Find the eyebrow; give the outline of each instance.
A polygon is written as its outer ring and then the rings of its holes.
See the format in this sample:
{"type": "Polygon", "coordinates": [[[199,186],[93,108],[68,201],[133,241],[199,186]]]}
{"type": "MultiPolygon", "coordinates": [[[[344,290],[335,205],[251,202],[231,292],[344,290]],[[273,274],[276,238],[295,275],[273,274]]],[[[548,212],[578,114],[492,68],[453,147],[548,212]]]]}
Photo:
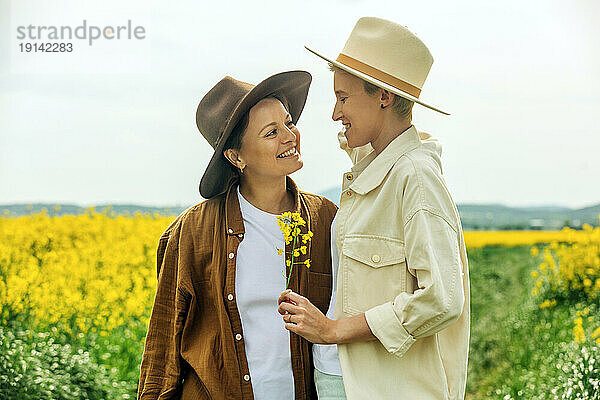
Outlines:
{"type": "MultiPolygon", "coordinates": [[[[276,125],[278,124],[274,121],[265,125],[259,132],[260,133],[261,133],[268,127],[272,125],[276,125]]],[[[290,114],[288,112],[286,115],[286,119],[288,119],[292,120],[292,118],[290,114]]]]}
{"type": "Polygon", "coordinates": [[[268,127],[274,125],[276,125],[276,122],[271,122],[267,124],[262,128],[260,128],[262,129],[258,132],[261,133],[268,127]]]}
{"type": "Polygon", "coordinates": [[[341,90],[336,90],[335,93],[336,95],[347,94],[345,91],[341,90]]]}

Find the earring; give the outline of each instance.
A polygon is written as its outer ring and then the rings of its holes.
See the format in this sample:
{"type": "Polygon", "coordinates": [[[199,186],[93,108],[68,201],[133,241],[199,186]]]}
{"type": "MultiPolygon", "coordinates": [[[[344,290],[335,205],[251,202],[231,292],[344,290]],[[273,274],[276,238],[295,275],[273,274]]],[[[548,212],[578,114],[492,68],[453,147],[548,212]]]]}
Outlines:
{"type": "Polygon", "coordinates": [[[243,167],[240,167],[240,171],[243,175],[243,171],[245,167],[246,166],[241,166],[243,167]]]}
{"type": "Polygon", "coordinates": [[[381,109],[385,109],[385,106],[382,104],[380,105],[381,109]]]}

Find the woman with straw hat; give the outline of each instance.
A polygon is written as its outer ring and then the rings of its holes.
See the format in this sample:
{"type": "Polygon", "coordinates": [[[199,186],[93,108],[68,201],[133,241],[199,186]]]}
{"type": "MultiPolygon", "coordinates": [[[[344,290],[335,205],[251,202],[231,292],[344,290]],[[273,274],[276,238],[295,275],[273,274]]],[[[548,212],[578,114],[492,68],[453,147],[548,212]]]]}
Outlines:
{"type": "Polygon", "coordinates": [[[277,297],[286,284],[283,256],[278,254],[277,248],[290,250],[277,223],[276,215],[289,211],[300,213],[313,237],[306,252],[297,261],[309,259],[315,264],[312,268],[292,268],[289,287],[307,297],[323,311],[329,303],[331,279],[330,228],[337,207],[325,198],[299,191],[288,175],[302,168],[300,137],[296,124],[304,107],[311,79],[306,71],[291,71],[273,75],[255,86],[226,76],[204,96],[197,109],[196,120],[199,130],[215,150],[200,183],[200,193],[206,200],[184,211],[161,236],[158,248],[158,283],[142,360],[138,399],[316,399],[311,360],[311,343],[285,330],[277,312],[277,297]]]}
{"type": "MultiPolygon", "coordinates": [[[[434,59],[422,41],[406,28],[393,22],[377,18],[360,18],[337,59],[309,50],[329,62],[334,74],[335,105],[332,118],[344,124],[344,130],[339,136],[341,147],[349,153],[354,164],[350,172],[344,173],[340,206],[335,222],[335,244],[339,253],[338,278],[334,318],[328,318],[305,297],[290,291],[281,293],[279,310],[288,329],[318,344],[337,344],[347,399],[463,399],[465,391],[470,324],[468,263],[459,215],[442,174],[440,145],[429,136],[418,132],[412,123],[412,105],[416,103],[442,113],[446,113],[420,98],[422,88],[434,59]]],[[[316,351],[315,366],[320,355],[316,351]]]]}

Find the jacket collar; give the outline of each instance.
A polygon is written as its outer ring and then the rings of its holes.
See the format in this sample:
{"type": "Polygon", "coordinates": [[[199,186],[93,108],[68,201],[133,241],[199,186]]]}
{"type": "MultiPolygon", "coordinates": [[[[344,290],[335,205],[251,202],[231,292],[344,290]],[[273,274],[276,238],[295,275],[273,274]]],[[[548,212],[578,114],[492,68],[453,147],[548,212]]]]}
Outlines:
{"type": "Polygon", "coordinates": [[[351,169],[358,175],[355,181],[348,188],[359,194],[363,195],[378,187],[396,162],[401,157],[405,154],[421,145],[419,135],[413,124],[411,126],[391,142],[388,145],[380,154],[374,157],[375,153],[373,151],[351,169]]]}
{"type": "MultiPolygon", "coordinates": [[[[225,195],[225,206],[226,228],[228,235],[235,235],[244,234],[245,230],[237,193],[237,189],[240,180],[236,179],[231,181],[225,195]]],[[[294,205],[293,212],[301,212],[302,205],[298,188],[294,181],[288,176],[286,178],[286,190],[291,191],[294,196],[294,205]]]]}

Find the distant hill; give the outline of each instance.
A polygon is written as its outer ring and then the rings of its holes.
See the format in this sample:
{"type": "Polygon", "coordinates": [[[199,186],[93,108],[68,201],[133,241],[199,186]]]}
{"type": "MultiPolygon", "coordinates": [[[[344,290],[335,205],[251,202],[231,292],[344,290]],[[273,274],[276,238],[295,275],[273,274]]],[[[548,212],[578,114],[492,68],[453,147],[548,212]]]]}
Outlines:
{"type": "MultiPolygon", "coordinates": [[[[499,204],[457,204],[464,230],[496,230],[544,229],[553,230],[568,226],[579,229],[585,223],[596,226],[599,224],[600,204],[580,209],[574,209],[555,205],[528,207],[510,207],[499,204]]],[[[341,188],[331,188],[320,193],[338,205],[341,194],[341,188]]]]}
{"type": "MultiPolygon", "coordinates": [[[[0,214],[11,216],[19,216],[42,212],[44,209],[48,215],[52,216],[73,215],[85,214],[89,208],[75,205],[67,204],[35,203],[33,204],[16,204],[0,205],[0,214]]],[[[188,207],[153,207],[129,204],[115,204],[113,205],[99,205],[93,206],[96,212],[101,212],[108,208],[117,215],[132,215],[137,212],[148,214],[152,214],[157,213],[161,215],[178,215],[188,207]]]]}
{"type": "MultiPolygon", "coordinates": [[[[565,226],[579,228],[585,223],[596,226],[599,224],[600,204],[579,209],[573,209],[559,206],[511,207],[499,204],[458,204],[458,209],[461,216],[462,223],[465,230],[542,229],[559,229],[565,226]]],[[[87,208],[75,205],[35,203],[37,204],[16,204],[0,205],[0,213],[6,216],[18,216],[38,213],[45,209],[48,215],[55,216],[84,214],[87,208]]],[[[96,211],[101,211],[109,206],[116,215],[132,215],[137,212],[148,214],[157,213],[161,215],[176,216],[185,210],[188,206],[160,207],[152,207],[129,204],[116,204],[112,205],[100,205],[94,206],[96,211]]],[[[319,193],[338,205],[341,193],[340,188],[332,188],[319,193]]]]}
{"type": "Polygon", "coordinates": [[[458,204],[458,208],[464,228],[473,230],[482,229],[559,229],[565,226],[576,228],[580,227],[584,224],[598,225],[600,210],[600,205],[578,209],[573,209],[562,207],[509,207],[501,205],[484,205],[458,204]]]}

